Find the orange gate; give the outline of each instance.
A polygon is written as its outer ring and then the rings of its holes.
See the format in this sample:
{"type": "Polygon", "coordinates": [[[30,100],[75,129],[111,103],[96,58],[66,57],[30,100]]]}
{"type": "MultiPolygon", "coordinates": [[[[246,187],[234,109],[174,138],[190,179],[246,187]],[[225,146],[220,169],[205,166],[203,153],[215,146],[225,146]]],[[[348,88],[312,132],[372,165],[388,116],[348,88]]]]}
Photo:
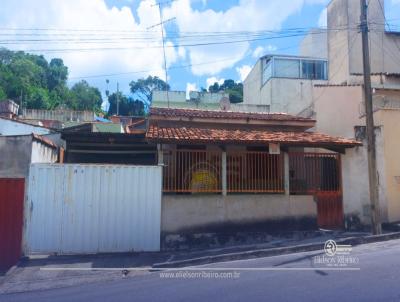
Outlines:
{"type": "Polygon", "coordinates": [[[17,263],[21,255],[21,245],[22,236],[23,214],[24,186],[24,179],[16,179],[0,178],[0,272],[8,269],[12,266],[17,263]]]}
{"type": "Polygon", "coordinates": [[[318,217],[318,224],[320,228],[338,229],[343,227],[343,210],[342,193],[341,172],[340,155],[336,153],[291,152],[289,152],[289,159],[290,193],[300,195],[314,195],[317,203],[318,217]]]}
{"type": "Polygon", "coordinates": [[[317,217],[319,227],[329,229],[338,229],[343,227],[343,205],[342,196],[340,192],[319,192],[315,194],[317,205],[318,219],[317,217]]]}

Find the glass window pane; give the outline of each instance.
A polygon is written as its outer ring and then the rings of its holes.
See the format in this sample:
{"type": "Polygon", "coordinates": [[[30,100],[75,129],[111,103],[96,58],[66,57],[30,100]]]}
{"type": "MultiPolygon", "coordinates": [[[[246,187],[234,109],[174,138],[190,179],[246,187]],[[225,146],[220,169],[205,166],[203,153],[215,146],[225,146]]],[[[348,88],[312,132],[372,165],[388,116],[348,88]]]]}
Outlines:
{"type": "Polygon", "coordinates": [[[276,77],[297,78],[301,77],[300,76],[300,61],[298,60],[286,59],[275,59],[274,64],[274,73],[276,77]]]}
{"type": "Polygon", "coordinates": [[[302,61],[302,78],[309,79],[313,79],[315,78],[315,74],[314,69],[315,66],[313,61],[302,61]]]}
{"type": "Polygon", "coordinates": [[[321,61],[303,60],[302,63],[302,78],[309,79],[323,80],[326,79],[326,63],[325,61],[321,61]]]}
{"type": "Polygon", "coordinates": [[[267,61],[269,62],[266,62],[264,67],[263,74],[263,84],[269,80],[272,76],[272,65],[271,61],[267,61]]]}

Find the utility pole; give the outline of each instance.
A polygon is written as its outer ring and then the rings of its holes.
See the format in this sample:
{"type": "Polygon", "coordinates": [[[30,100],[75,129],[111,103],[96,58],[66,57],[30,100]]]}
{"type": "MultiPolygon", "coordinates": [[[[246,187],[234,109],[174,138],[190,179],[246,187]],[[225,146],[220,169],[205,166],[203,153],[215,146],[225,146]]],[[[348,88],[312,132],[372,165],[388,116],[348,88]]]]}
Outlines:
{"type": "Polygon", "coordinates": [[[164,31],[163,24],[173,20],[176,18],[172,18],[164,21],[162,15],[162,5],[170,3],[176,0],[169,0],[171,1],[159,2],[151,6],[158,6],[160,19],[160,23],[149,27],[147,28],[148,30],[157,26],[160,26],[161,28],[162,43],[163,49],[163,54],[164,62],[163,60],[164,66],[165,76],[166,88],[165,88],[167,99],[168,108],[170,107],[170,103],[168,87],[168,74],[166,56],[165,46],[164,31]]]}
{"type": "Polygon", "coordinates": [[[117,107],[117,116],[119,116],[119,82],[117,82],[117,93],[116,97],[117,107]]]}
{"type": "Polygon", "coordinates": [[[381,234],[382,230],[380,220],[379,193],[379,189],[377,179],[376,148],[376,142],[374,128],[373,105],[371,83],[370,57],[369,53],[368,20],[368,6],[366,0],[360,0],[361,6],[361,23],[360,25],[362,37],[362,45],[363,61],[365,108],[366,114],[366,129],[368,148],[368,163],[369,185],[371,216],[372,230],[373,234],[381,234]]]}

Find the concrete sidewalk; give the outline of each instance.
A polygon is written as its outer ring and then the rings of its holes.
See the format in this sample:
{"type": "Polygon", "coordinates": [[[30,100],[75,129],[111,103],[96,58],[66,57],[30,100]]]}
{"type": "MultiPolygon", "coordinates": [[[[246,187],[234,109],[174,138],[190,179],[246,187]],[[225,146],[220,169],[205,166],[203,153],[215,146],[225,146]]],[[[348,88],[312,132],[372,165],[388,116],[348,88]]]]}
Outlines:
{"type": "Polygon", "coordinates": [[[400,238],[400,233],[387,234],[380,237],[366,236],[366,233],[327,232],[319,232],[317,236],[305,239],[278,239],[254,245],[223,247],[216,249],[190,251],[145,253],[103,254],[76,256],[33,256],[20,262],[17,266],[13,267],[0,281],[0,294],[7,293],[41,290],[78,285],[96,282],[109,281],[124,278],[133,278],[138,275],[148,274],[154,268],[180,267],[197,265],[215,262],[261,257],[312,250],[318,250],[322,248],[325,241],[332,238],[339,242],[343,241],[347,244],[356,244],[400,238]]]}

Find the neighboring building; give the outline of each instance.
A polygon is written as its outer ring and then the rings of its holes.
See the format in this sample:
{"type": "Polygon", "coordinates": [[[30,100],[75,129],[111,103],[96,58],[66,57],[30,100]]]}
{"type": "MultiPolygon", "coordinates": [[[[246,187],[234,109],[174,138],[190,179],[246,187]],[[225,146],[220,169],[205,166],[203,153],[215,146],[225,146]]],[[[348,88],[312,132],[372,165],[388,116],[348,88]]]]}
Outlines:
{"type": "Polygon", "coordinates": [[[91,111],[78,111],[67,109],[46,110],[30,109],[23,109],[21,114],[18,119],[30,124],[35,125],[44,126],[50,128],[59,130],[64,128],[73,126],[81,124],[87,122],[92,122],[99,118],[91,111]]]}
{"type": "MultiPolygon", "coordinates": [[[[360,5],[359,1],[340,0],[332,0],[327,7],[327,18],[329,73],[329,79],[330,83],[341,84],[359,84],[363,81],[362,77],[363,71],[361,33],[358,29],[360,21],[360,5]]],[[[395,81],[399,86],[400,62],[398,55],[400,46],[400,32],[385,31],[384,0],[369,0],[368,5],[369,35],[370,45],[370,51],[371,73],[377,75],[371,80],[378,85],[392,85],[395,81]]]]}
{"type": "Polygon", "coordinates": [[[185,91],[153,91],[152,98],[152,107],[163,107],[176,108],[187,108],[210,109],[223,109],[227,102],[229,103],[229,94],[221,92],[222,93],[199,92],[197,91],[190,91],[188,99],[185,91]]]}
{"type": "MultiPolygon", "coordinates": [[[[360,4],[356,1],[334,0],[327,7],[328,28],[329,80],[328,84],[313,86],[314,103],[303,111],[303,116],[314,116],[317,120],[316,131],[347,137],[355,137],[365,143],[365,115],[361,42],[361,34],[355,29],[359,25],[360,11],[360,4]],[[341,27],[345,28],[342,30],[333,30],[341,27]]],[[[400,62],[395,54],[399,52],[400,42],[400,33],[388,32],[384,30],[385,18],[381,6],[384,7],[384,0],[370,0],[368,16],[370,24],[370,49],[372,80],[374,116],[376,129],[380,211],[382,222],[395,222],[400,221],[400,163],[398,157],[400,150],[398,135],[400,131],[400,62]]],[[[348,223],[370,224],[370,205],[368,179],[367,146],[348,150],[343,158],[344,213],[348,218],[348,223]]]]}
{"type": "Polygon", "coordinates": [[[13,119],[2,117],[0,117],[0,136],[5,136],[26,135],[34,133],[34,134],[43,135],[48,134],[52,132],[51,129],[44,127],[30,124],[20,120],[13,119]]]}
{"type": "Polygon", "coordinates": [[[58,147],[50,140],[44,136],[42,136],[35,134],[31,134],[27,135],[0,136],[0,178],[27,178],[29,173],[29,168],[31,163],[54,163],[58,161],[58,147]]]}
{"type": "Polygon", "coordinates": [[[18,115],[19,105],[14,102],[15,101],[9,100],[3,100],[1,101],[0,102],[0,117],[3,117],[11,119],[17,116],[18,115]]]}
{"type": "MultiPolygon", "coordinates": [[[[321,95],[314,107],[317,122],[315,131],[320,131],[334,135],[340,135],[348,137],[354,137],[363,142],[364,146],[347,151],[343,159],[344,177],[343,181],[344,191],[343,195],[345,215],[350,218],[349,223],[354,220],[366,224],[370,223],[370,208],[368,176],[367,147],[365,133],[364,95],[363,85],[331,85],[314,87],[316,92],[321,95]]],[[[381,218],[382,222],[395,222],[400,221],[400,160],[398,156],[400,152],[400,146],[398,136],[400,132],[400,90],[375,89],[373,98],[376,141],[379,185],[379,198],[381,218]],[[389,98],[393,101],[386,106],[382,105],[382,101],[389,98]]]]}
{"type": "Polygon", "coordinates": [[[151,108],[146,138],[149,143],[158,145],[158,163],[163,165],[162,233],[189,233],[201,231],[211,232],[237,229],[243,231],[249,228],[262,229],[266,231],[289,229],[303,229],[316,226],[337,228],[343,226],[343,217],[341,195],[341,179],[340,154],[331,151],[345,152],[345,148],[351,148],[361,144],[355,141],[308,131],[316,124],[314,120],[283,114],[271,114],[183,109],[151,108]],[[315,153],[304,152],[304,148],[324,148],[325,152],[315,153]],[[323,205],[317,207],[314,199],[321,200],[323,205]],[[331,202],[325,203],[327,197],[331,202]]]}
{"type": "Polygon", "coordinates": [[[258,107],[263,106],[270,112],[282,112],[296,115],[311,104],[313,100],[313,85],[316,83],[325,83],[327,79],[328,75],[327,63],[326,59],[320,59],[307,57],[268,55],[259,59],[243,83],[244,89],[244,101],[241,106],[253,107],[257,108],[249,111],[263,111],[258,107]]]}
{"type": "Polygon", "coordinates": [[[46,110],[32,109],[23,109],[20,118],[26,120],[44,120],[48,121],[71,122],[91,122],[95,120],[95,115],[93,111],[78,111],[67,109],[46,110]]]}
{"type": "Polygon", "coordinates": [[[304,37],[300,44],[300,48],[299,50],[300,56],[311,57],[321,58],[328,59],[327,32],[325,29],[311,29],[309,34],[304,37]]]}
{"type": "Polygon", "coordinates": [[[92,163],[138,165],[155,165],[157,150],[155,145],[147,143],[145,139],[146,130],[143,126],[144,122],[142,118],[141,122],[136,122],[129,125],[123,126],[119,123],[115,124],[111,123],[86,123],[81,125],[63,129],[61,137],[66,143],[66,147],[64,159],[64,163],[92,163]]]}

